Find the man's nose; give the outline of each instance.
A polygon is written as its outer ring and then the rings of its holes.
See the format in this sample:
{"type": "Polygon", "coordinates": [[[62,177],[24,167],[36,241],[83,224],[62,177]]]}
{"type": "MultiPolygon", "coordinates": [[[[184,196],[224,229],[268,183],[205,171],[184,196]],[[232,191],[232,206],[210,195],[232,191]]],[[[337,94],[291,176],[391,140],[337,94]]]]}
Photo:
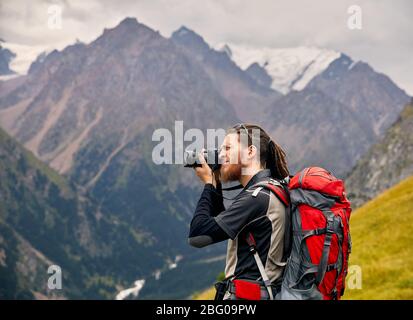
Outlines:
{"type": "Polygon", "coordinates": [[[219,161],[222,162],[223,162],[225,158],[225,154],[224,150],[221,149],[219,152],[218,157],[219,157],[219,161]]]}

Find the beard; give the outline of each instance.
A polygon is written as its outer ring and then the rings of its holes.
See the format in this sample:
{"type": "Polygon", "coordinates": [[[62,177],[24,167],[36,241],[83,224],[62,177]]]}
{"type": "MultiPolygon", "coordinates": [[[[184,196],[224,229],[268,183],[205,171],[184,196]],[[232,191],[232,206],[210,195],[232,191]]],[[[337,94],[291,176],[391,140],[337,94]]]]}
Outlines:
{"type": "Polygon", "coordinates": [[[241,178],[242,166],[241,164],[226,164],[221,166],[220,173],[220,180],[225,183],[225,182],[236,181],[240,179],[241,178]]]}

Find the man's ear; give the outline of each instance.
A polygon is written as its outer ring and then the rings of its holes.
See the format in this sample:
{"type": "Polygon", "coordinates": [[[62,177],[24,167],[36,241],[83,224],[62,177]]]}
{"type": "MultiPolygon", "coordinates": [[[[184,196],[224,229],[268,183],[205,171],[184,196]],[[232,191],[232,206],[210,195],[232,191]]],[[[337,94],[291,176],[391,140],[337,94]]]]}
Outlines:
{"type": "Polygon", "coordinates": [[[248,152],[248,156],[251,158],[254,158],[256,156],[257,152],[257,148],[253,145],[252,144],[249,148],[248,152]]]}

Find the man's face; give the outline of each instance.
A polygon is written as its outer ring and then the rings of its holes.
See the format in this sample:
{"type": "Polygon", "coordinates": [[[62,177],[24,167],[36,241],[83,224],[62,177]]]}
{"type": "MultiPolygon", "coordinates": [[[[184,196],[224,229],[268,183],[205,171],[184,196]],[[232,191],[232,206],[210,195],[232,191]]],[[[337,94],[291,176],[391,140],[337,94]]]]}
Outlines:
{"type": "Polygon", "coordinates": [[[240,144],[238,140],[238,134],[234,133],[229,133],[231,134],[227,134],[221,146],[219,156],[221,160],[220,180],[224,182],[240,180],[241,176],[242,169],[241,158],[241,149],[240,144]]]}

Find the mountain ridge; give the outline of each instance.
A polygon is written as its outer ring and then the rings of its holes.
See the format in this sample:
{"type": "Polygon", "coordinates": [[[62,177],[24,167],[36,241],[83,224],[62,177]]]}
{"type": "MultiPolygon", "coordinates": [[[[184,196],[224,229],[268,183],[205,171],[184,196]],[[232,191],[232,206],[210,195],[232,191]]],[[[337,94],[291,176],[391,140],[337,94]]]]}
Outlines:
{"type": "MultiPolygon", "coordinates": [[[[190,264],[204,254],[213,257],[222,255],[225,248],[221,243],[200,253],[187,245],[187,235],[189,224],[201,186],[192,171],[179,165],[154,165],[151,152],[158,141],[153,141],[153,132],[161,127],[173,133],[175,121],[182,121],[184,132],[195,127],[204,132],[209,128],[225,128],[242,121],[255,122],[263,126],[287,150],[292,170],[307,165],[324,165],[338,175],[344,175],[351,165],[375,140],[391,121],[390,113],[396,114],[406,96],[395,86],[386,90],[378,90],[384,86],[394,86],[391,82],[376,80],[380,76],[371,69],[347,65],[333,64],[301,90],[284,95],[268,87],[268,79],[263,69],[244,71],[224,53],[211,48],[202,37],[186,28],[168,38],[132,19],[126,19],[117,26],[106,30],[90,44],[77,43],[41,57],[33,64],[27,75],[3,82],[0,88],[0,124],[23,145],[30,148],[43,161],[58,170],[76,188],[78,196],[92,202],[90,207],[92,235],[101,236],[111,250],[102,263],[113,267],[113,273],[118,274],[116,281],[100,270],[89,279],[96,287],[103,286],[106,297],[120,285],[129,288],[138,278],[147,280],[139,297],[153,297],[157,294],[172,297],[174,293],[162,290],[162,285],[168,288],[175,286],[180,298],[186,296],[202,275],[213,277],[220,264],[190,264]],[[175,275],[185,276],[184,280],[169,279],[159,282],[152,272],[166,269],[177,256],[183,256],[175,275]],[[347,102],[359,89],[360,84],[364,88],[353,104],[347,102]],[[374,115],[376,103],[382,112],[379,116],[374,115]],[[329,75],[330,71],[341,76],[337,80],[329,75]],[[384,122],[375,130],[376,119],[384,122]],[[341,88],[340,78],[344,80],[345,88],[341,88]],[[365,101],[369,108],[362,109],[365,101]],[[371,100],[365,100],[374,92],[371,100]]],[[[93,292],[87,291],[84,296],[95,297],[93,292]]]]}

